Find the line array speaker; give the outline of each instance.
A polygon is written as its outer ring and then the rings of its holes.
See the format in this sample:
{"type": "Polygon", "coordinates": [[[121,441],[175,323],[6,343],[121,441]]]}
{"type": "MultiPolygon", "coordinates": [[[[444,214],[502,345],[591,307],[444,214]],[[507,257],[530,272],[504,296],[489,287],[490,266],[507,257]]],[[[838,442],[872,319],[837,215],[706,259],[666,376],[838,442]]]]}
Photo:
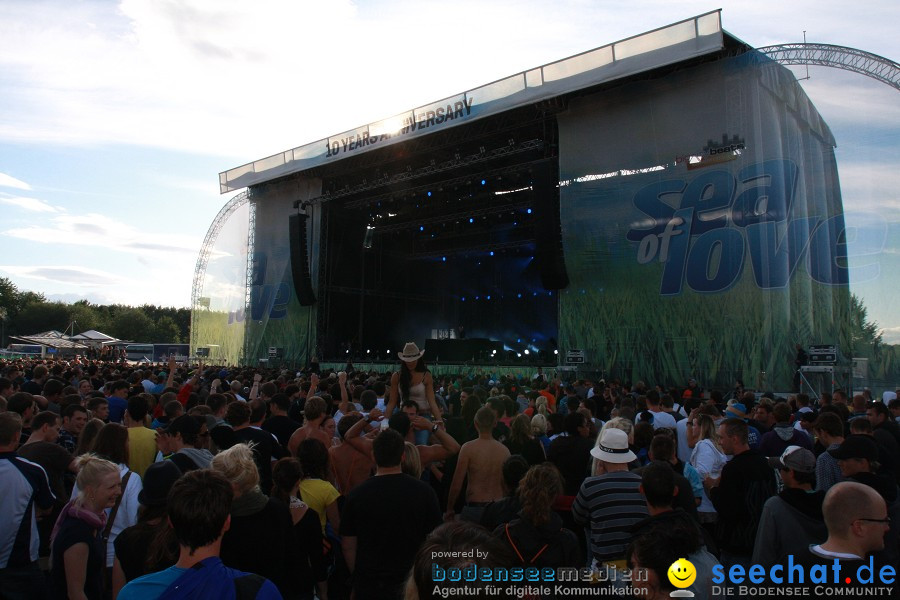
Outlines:
{"type": "Polygon", "coordinates": [[[532,167],[532,195],[534,202],[534,220],[536,247],[536,259],[542,285],[546,290],[557,290],[566,288],[570,283],[566,268],[561,232],[559,197],[555,165],[555,159],[546,159],[532,167]]]}
{"type": "Polygon", "coordinates": [[[316,299],[311,282],[307,246],[307,226],[309,217],[305,214],[294,214],[289,217],[289,230],[291,265],[292,275],[295,292],[301,306],[310,306],[316,303],[316,299]]]}

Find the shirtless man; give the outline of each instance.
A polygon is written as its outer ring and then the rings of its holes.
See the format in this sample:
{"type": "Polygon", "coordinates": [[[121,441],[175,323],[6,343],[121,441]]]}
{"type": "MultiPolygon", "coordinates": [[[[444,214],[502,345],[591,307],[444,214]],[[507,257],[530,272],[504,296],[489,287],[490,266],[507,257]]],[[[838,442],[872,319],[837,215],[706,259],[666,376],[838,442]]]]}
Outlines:
{"type": "MultiPolygon", "coordinates": [[[[416,405],[412,402],[410,411],[396,414],[390,419],[390,426],[404,436],[406,442],[415,443],[414,431],[430,431],[438,444],[422,444],[416,445],[419,454],[422,467],[427,469],[433,463],[445,460],[459,452],[460,446],[453,437],[446,432],[443,423],[434,423],[416,414],[416,405]]],[[[374,464],[373,445],[373,438],[362,435],[371,422],[377,422],[382,415],[377,408],[371,411],[367,419],[361,419],[348,429],[343,437],[346,443],[369,456],[374,464]]]]}
{"type": "Polygon", "coordinates": [[[493,439],[492,432],[496,422],[496,415],[490,407],[486,406],[478,410],[474,418],[474,424],[479,434],[478,438],[463,444],[459,454],[458,461],[449,492],[445,520],[452,520],[454,516],[454,507],[462,487],[464,479],[468,479],[465,505],[460,516],[466,520],[480,523],[482,513],[486,504],[504,498],[502,470],[503,463],[510,455],[509,450],[501,443],[493,439]]]}
{"type": "Polygon", "coordinates": [[[319,427],[328,416],[326,413],[326,403],[321,397],[313,396],[306,400],[304,407],[304,424],[293,433],[288,443],[288,450],[292,456],[296,456],[297,450],[301,442],[309,438],[317,439],[323,443],[326,448],[330,448],[332,444],[332,439],[319,427]]]}

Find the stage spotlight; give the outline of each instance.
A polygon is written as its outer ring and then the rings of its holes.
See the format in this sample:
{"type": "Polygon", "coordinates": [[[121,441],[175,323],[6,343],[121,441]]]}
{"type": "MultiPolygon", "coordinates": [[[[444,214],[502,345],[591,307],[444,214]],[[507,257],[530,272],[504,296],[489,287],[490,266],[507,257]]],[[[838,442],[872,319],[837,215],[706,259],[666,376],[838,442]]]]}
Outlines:
{"type": "Polygon", "coordinates": [[[442,258],[442,262],[446,262],[447,258],[446,260],[446,256],[443,256],[442,258]]]}
{"type": "Polygon", "coordinates": [[[520,293],[518,293],[517,296],[517,298],[522,298],[522,294],[520,293]]]}
{"type": "Polygon", "coordinates": [[[492,355],[496,355],[497,354],[497,350],[495,349],[492,350],[492,355]]]}
{"type": "Polygon", "coordinates": [[[419,230],[422,231],[424,231],[424,226],[420,226],[419,230]]]}
{"type": "Polygon", "coordinates": [[[367,355],[371,353],[371,350],[369,349],[367,349],[366,352],[367,355]]]}
{"type": "Polygon", "coordinates": [[[465,297],[461,297],[461,301],[464,302],[466,301],[466,298],[465,297]]]}
{"type": "Polygon", "coordinates": [[[479,300],[479,296],[477,296],[476,295],[475,300],[479,300]]]}
{"type": "Polygon", "coordinates": [[[532,214],[532,209],[530,208],[528,208],[526,212],[528,213],[526,214],[532,214]]]}
{"type": "Polygon", "coordinates": [[[530,353],[531,352],[527,349],[526,349],[522,352],[526,355],[529,355],[530,353]]]}
{"type": "Polygon", "coordinates": [[[522,354],[520,353],[516,353],[517,358],[521,358],[522,356],[522,354]]]}
{"type": "Polygon", "coordinates": [[[430,191],[428,191],[427,194],[428,197],[431,197],[432,196],[432,192],[430,191]]]}
{"type": "Polygon", "coordinates": [[[470,224],[474,223],[474,218],[469,218],[469,222],[470,224]]]}
{"type": "Polygon", "coordinates": [[[345,354],[349,354],[348,355],[350,354],[350,350],[348,350],[350,349],[346,350],[345,354]]]}
{"type": "Polygon", "coordinates": [[[486,180],[482,179],[481,181],[481,185],[486,185],[486,180]]]}
{"type": "Polygon", "coordinates": [[[518,338],[517,341],[517,343],[521,343],[521,338],[518,338]]]}
{"type": "Polygon", "coordinates": [[[490,251],[490,256],[494,256],[495,252],[494,254],[494,251],[490,251]]]}
{"type": "Polygon", "coordinates": [[[486,297],[487,300],[491,300],[491,296],[489,295],[487,296],[486,297]]]}

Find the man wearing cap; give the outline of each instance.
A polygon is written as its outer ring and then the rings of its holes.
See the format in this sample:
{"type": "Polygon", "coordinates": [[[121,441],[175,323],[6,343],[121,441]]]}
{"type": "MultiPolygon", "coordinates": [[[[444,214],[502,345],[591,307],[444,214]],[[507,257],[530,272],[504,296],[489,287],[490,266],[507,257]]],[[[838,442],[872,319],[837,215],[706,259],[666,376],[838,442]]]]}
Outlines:
{"type": "Polygon", "coordinates": [[[814,491],[816,458],[812,452],[798,446],[789,446],[780,457],[768,458],[769,465],[779,471],[785,489],[765,503],[758,527],[752,559],[752,564],[761,564],[767,569],[778,562],[780,557],[788,554],[797,555],[810,545],[823,542],[828,536],[822,513],[822,505],[825,495],[825,491],[814,491]]]}
{"type": "Polygon", "coordinates": [[[881,558],[890,562],[896,561],[900,556],[898,549],[898,529],[900,529],[900,502],[898,502],[898,490],[892,474],[879,472],[879,449],[872,436],[864,434],[851,434],[845,438],[842,444],[835,450],[828,451],[836,459],[846,480],[861,483],[875,490],[884,500],[893,519],[885,539],[884,547],[880,552],[881,558]]]}
{"type": "Polygon", "coordinates": [[[647,506],[640,490],[641,476],[628,471],[628,464],[637,458],[628,445],[628,435],[620,429],[609,428],[602,434],[600,442],[589,452],[597,461],[597,472],[582,483],[572,506],[572,514],[576,523],[590,526],[590,547],[596,567],[606,565],[625,568],[625,550],[632,538],[631,527],[648,516],[647,506]]]}
{"type": "Polygon", "coordinates": [[[838,448],[828,451],[838,462],[843,476],[869,486],[879,492],[888,503],[892,503],[897,497],[897,487],[891,474],[880,473],[879,452],[876,441],[872,436],[864,434],[852,434],[847,436],[838,448]]]}
{"type": "Polygon", "coordinates": [[[165,508],[169,491],[176,481],[181,477],[182,473],[172,461],[167,460],[149,465],[142,480],[142,489],[137,498],[145,515],[138,523],[123,530],[114,540],[115,558],[112,577],[112,595],[114,599],[126,582],[151,572],[157,572],[174,565],[178,556],[178,546],[174,539],[168,539],[166,548],[154,548],[148,552],[156,538],[165,513],[159,510],[165,508]],[[153,554],[153,564],[147,565],[149,553],[153,554]],[[152,512],[158,516],[151,517],[152,512]]]}

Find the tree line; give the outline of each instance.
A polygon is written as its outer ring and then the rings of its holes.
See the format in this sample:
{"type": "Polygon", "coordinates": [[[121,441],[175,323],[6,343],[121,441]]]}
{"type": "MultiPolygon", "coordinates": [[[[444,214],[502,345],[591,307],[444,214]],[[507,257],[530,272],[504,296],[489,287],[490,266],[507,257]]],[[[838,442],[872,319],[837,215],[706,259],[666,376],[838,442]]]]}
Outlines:
{"type": "Polygon", "coordinates": [[[9,335],[28,335],[53,330],[77,334],[92,329],[122,340],[139,342],[176,343],[188,343],[191,313],[189,308],[163,307],[149,304],[137,307],[116,304],[99,306],[84,299],[71,304],[58,301],[47,301],[43,294],[30,291],[22,291],[7,278],[0,277],[0,343],[5,348],[10,342],[9,335]]]}

